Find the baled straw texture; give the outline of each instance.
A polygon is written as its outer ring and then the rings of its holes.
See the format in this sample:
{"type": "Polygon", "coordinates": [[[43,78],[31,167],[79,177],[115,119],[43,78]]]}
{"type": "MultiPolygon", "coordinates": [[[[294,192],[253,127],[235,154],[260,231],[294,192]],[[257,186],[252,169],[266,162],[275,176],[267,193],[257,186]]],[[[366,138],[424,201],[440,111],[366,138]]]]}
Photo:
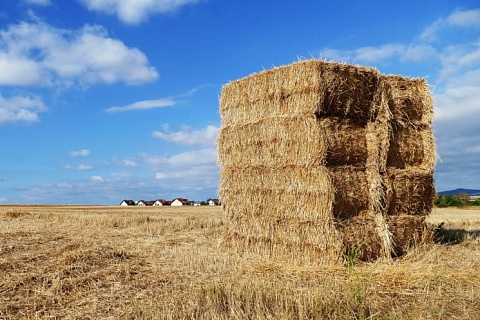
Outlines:
{"type": "Polygon", "coordinates": [[[278,168],[257,167],[247,168],[223,167],[220,174],[220,185],[219,190],[223,205],[230,212],[236,208],[247,208],[251,215],[264,215],[285,218],[293,218],[305,221],[327,221],[332,218],[331,214],[334,190],[328,170],[323,167],[286,166],[278,168]]]}
{"type": "Polygon", "coordinates": [[[315,114],[322,103],[321,75],[320,71],[325,65],[324,61],[310,60],[261,72],[229,83],[222,88],[222,94],[220,100],[220,112],[224,126],[256,122],[265,118],[281,116],[309,114],[315,114]]]}
{"type": "Polygon", "coordinates": [[[436,153],[434,136],[431,128],[427,127],[415,129],[417,128],[406,127],[408,128],[400,128],[393,131],[388,156],[387,166],[402,169],[412,167],[421,168],[427,170],[433,170],[436,163],[436,153]]]}
{"type": "Polygon", "coordinates": [[[290,165],[317,166],[324,164],[326,156],[326,147],[317,117],[313,116],[301,116],[266,118],[253,123],[221,127],[219,132],[218,147],[219,163],[225,166],[246,167],[266,166],[270,167],[290,165]]]}
{"type": "Polygon", "coordinates": [[[363,261],[370,261],[375,260],[381,257],[385,257],[384,239],[380,235],[377,229],[377,215],[370,211],[366,210],[353,217],[346,220],[338,221],[335,225],[340,234],[347,256],[351,256],[359,259],[363,261]]]}
{"type": "Polygon", "coordinates": [[[421,216],[405,215],[400,215],[390,216],[387,218],[387,222],[390,232],[391,230],[394,245],[393,254],[396,256],[401,256],[407,252],[416,245],[426,243],[431,241],[431,234],[425,222],[426,216],[421,216]]]}
{"type": "Polygon", "coordinates": [[[328,150],[326,157],[326,166],[341,166],[348,165],[357,166],[366,165],[368,159],[369,153],[367,149],[367,131],[364,125],[356,123],[350,119],[335,117],[331,117],[320,120],[320,126],[322,127],[328,150]]]}
{"type": "Polygon", "coordinates": [[[412,215],[425,216],[431,213],[433,207],[436,192],[433,183],[433,174],[432,170],[426,170],[414,168],[402,169],[389,168],[385,176],[387,212],[388,215],[412,215]]]}
{"type": "Polygon", "coordinates": [[[328,63],[320,60],[307,60],[258,73],[229,83],[222,88],[222,94],[220,100],[220,112],[224,126],[256,122],[264,118],[293,115],[318,114],[322,116],[336,116],[347,117],[364,123],[377,117],[378,111],[378,105],[372,103],[379,79],[379,72],[373,68],[357,67],[345,64],[328,63]]]}
{"type": "Polygon", "coordinates": [[[229,223],[226,228],[225,239],[227,245],[234,247],[241,252],[249,248],[257,252],[263,252],[270,258],[290,257],[299,263],[329,263],[338,262],[341,251],[337,233],[334,228],[331,213],[333,190],[328,170],[323,167],[286,166],[277,168],[259,167],[244,168],[240,167],[222,167],[219,191],[229,223]]]}
{"type": "Polygon", "coordinates": [[[335,188],[335,196],[333,206],[333,216],[337,219],[344,220],[357,215],[361,212],[369,210],[380,214],[382,209],[381,205],[384,200],[383,183],[382,177],[378,172],[369,169],[365,170],[361,168],[350,166],[341,166],[337,167],[328,167],[331,174],[334,188],[335,188]]]}
{"type": "Polygon", "coordinates": [[[379,80],[379,75],[378,71],[372,68],[355,66],[344,64],[326,63],[321,70],[321,77],[323,93],[323,102],[320,106],[319,111],[319,116],[337,116],[349,118],[361,123],[365,123],[376,118],[378,114],[378,109],[379,105],[373,103],[379,80]]]}
{"type": "Polygon", "coordinates": [[[408,127],[431,126],[433,119],[433,103],[427,83],[424,78],[410,79],[399,76],[384,76],[383,78],[387,83],[389,87],[389,106],[392,113],[392,123],[394,127],[408,127]]]}

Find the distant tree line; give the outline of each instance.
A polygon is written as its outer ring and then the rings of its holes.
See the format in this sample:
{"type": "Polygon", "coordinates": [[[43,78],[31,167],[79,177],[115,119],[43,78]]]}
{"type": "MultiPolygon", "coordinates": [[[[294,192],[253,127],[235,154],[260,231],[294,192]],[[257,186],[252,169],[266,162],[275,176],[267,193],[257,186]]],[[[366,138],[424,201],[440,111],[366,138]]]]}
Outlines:
{"type": "Polygon", "coordinates": [[[470,195],[466,193],[459,193],[461,194],[445,195],[437,195],[436,199],[435,204],[438,207],[454,207],[475,206],[480,206],[480,200],[479,198],[471,199],[470,195]]]}

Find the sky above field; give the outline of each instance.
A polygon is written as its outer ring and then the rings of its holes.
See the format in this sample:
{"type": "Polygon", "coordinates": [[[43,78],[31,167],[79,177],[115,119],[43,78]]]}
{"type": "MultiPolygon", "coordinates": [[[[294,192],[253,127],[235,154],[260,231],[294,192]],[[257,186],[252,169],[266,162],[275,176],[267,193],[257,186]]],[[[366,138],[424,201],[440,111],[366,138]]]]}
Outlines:
{"type": "Polygon", "coordinates": [[[222,85],[255,72],[309,58],[373,66],[383,73],[426,78],[431,87],[436,109],[434,129],[440,158],[435,175],[436,189],[442,191],[459,187],[480,189],[480,6],[478,0],[332,1],[120,0],[1,0],[0,9],[0,203],[118,204],[123,199],[170,199],[182,197],[198,201],[216,197],[219,177],[215,141],[221,124],[218,105],[222,85]]]}

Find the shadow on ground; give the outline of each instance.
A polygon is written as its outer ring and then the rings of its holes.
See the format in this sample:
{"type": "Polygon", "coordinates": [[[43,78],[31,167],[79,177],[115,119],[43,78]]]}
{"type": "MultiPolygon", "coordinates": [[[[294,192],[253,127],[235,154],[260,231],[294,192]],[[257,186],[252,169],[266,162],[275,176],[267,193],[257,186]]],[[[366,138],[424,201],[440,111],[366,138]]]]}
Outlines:
{"type": "Polygon", "coordinates": [[[460,243],[466,240],[475,240],[480,239],[480,230],[469,231],[462,229],[448,229],[444,228],[444,223],[442,223],[433,230],[433,236],[434,242],[444,244],[455,244],[460,243]]]}

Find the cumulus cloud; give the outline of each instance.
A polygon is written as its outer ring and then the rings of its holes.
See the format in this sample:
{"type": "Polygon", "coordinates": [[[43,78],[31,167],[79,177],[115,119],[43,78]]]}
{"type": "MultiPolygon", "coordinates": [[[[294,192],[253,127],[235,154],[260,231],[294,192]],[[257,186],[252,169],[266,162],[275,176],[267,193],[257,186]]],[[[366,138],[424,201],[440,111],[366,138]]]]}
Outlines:
{"type": "Polygon", "coordinates": [[[165,13],[174,11],[186,5],[198,2],[198,0],[144,0],[140,1],[136,0],[80,0],[89,10],[117,16],[118,19],[127,24],[138,24],[148,19],[151,15],[165,13]]]}
{"type": "Polygon", "coordinates": [[[70,170],[85,171],[92,170],[93,168],[93,166],[86,164],[81,164],[75,165],[67,164],[62,167],[65,169],[70,170]]]}
{"type": "Polygon", "coordinates": [[[162,98],[160,99],[139,101],[128,105],[122,106],[114,106],[107,109],[104,111],[111,113],[115,113],[128,111],[143,110],[175,106],[178,102],[171,98],[162,98]]]}
{"type": "Polygon", "coordinates": [[[443,30],[454,27],[467,28],[480,28],[480,9],[473,9],[471,10],[457,10],[452,13],[447,17],[440,18],[425,28],[420,35],[420,40],[428,42],[434,42],[439,41],[442,36],[441,33],[443,30]]]}
{"type": "Polygon", "coordinates": [[[218,187],[219,171],[219,167],[217,163],[217,154],[215,148],[206,148],[204,149],[188,151],[170,156],[155,156],[144,154],[142,156],[143,160],[151,169],[155,171],[155,179],[172,190],[177,190],[182,192],[187,195],[203,194],[212,197],[216,195],[216,191],[218,187]]]}
{"type": "Polygon", "coordinates": [[[205,128],[197,130],[191,127],[187,126],[183,126],[179,131],[175,132],[171,132],[167,123],[163,127],[163,132],[158,131],[154,131],[152,134],[154,137],[162,139],[162,140],[188,146],[207,146],[215,144],[219,129],[219,127],[214,126],[210,125],[205,128]]]}
{"type": "Polygon", "coordinates": [[[69,154],[70,157],[85,157],[90,155],[90,151],[87,149],[81,149],[83,150],[75,151],[70,151],[69,154]]]}
{"type": "Polygon", "coordinates": [[[101,182],[103,181],[103,177],[101,176],[91,176],[91,181],[94,182],[101,182]]]}
{"type": "Polygon", "coordinates": [[[109,84],[119,82],[124,82],[128,84],[138,84],[152,81],[158,78],[158,74],[155,68],[150,65],[145,54],[136,48],[130,48],[122,42],[109,36],[105,28],[95,25],[86,25],[81,29],[74,31],[56,28],[40,21],[32,23],[22,22],[8,27],[0,31],[0,69],[4,72],[0,73],[0,85],[35,86],[69,85],[76,83],[86,86],[99,83],[109,84]]]}
{"type": "MultiPolygon", "coordinates": [[[[39,113],[47,110],[44,104],[40,98],[36,96],[16,96],[9,98],[4,98],[0,93],[0,126],[9,123],[18,123],[16,122],[30,123],[39,121],[39,113]]],[[[1,65],[0,68],[1,71],[1,65]]]]}

